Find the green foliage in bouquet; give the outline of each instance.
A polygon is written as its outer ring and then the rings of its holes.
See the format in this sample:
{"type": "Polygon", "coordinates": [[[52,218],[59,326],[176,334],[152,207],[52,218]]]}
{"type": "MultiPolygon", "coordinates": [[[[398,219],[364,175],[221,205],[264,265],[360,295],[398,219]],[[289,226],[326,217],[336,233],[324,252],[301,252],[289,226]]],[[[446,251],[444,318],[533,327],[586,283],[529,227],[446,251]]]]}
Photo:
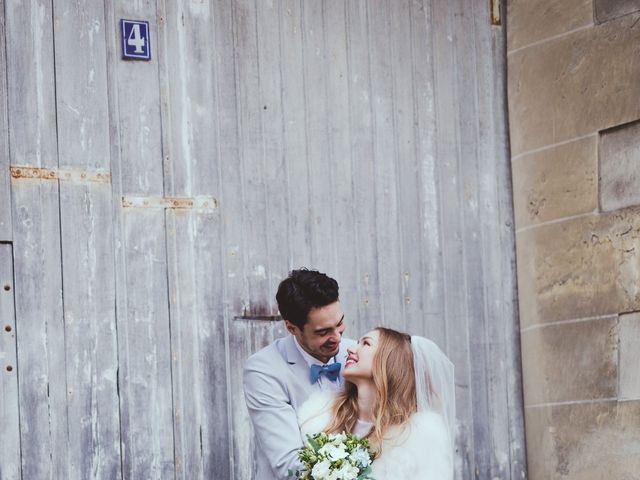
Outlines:
{"type": "Polygon", "coordinates": [[[297,472],[289,472],[289,476],[294,475],[297,480],[363,480],[370,479],[371,464],[375,458],[375,454],[371,452],[368,440],[349,433],[331,434],[322,432],[312,435],[307,435],[307,444],[297,453],[303,467],[297,472]]]}

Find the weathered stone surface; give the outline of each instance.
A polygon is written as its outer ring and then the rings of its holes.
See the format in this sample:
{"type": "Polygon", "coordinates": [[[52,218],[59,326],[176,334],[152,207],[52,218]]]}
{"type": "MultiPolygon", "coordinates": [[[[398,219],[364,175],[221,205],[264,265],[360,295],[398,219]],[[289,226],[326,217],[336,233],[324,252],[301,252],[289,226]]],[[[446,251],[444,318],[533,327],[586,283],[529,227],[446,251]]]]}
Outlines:
{"type": "Polygon", "coordinates": [[[600,182],[600,205],[603,210],[608,211],[635,205],[640,205],[640,122],[636,122],[601,132],[599,146],[600,182]]]}
{"type": "Polygon", "coordinates": [[[531,325],[556,321],[605,315],[640,310],[640,208],[634,207],[601,215],[588,215],[561,222],[549,224],[518,232],[516,236],[518,271],[518,282],[521,326],[524,328],[531,325]]]}
{"type": "Polygon", "coordinates": [[[608,318],[557,325],[549,325],[523,332],[521,336],[525,401],[525,405],[616,397],[618,384],[618,316],[613,316],[608,318]]]}
{"type": "Polygon", "coordinates": [[[640,401],[623,402],[609,401],[586,404],[577,404],[530,408],[525,410],[529,480],[604,480],[637,480],[640,476],[640,401]]]}
{"type": "Polygon", "coordinates": [[[565,217],[594,211],[597,207],[598,197],[597,180],[598,176],[597,151],[597,135],[580,140],[523,156],[513,161],[512,166],[515,219],[517,228],[565,217]]]}
{"type": "Polygon", "coordinates": [[[634,60],[640,55],[640,33],[639,14],[633,14],[516,52],[508,56],[509,79],[508,84],[511,145],[513,156],[529,150],[586,135],[640,118],[640,104],[637,100],[640,96],[640,62],[634,60]]]}
{"type": "Polygon", "coordinates": [[[619,396],[622,399],[640,399],[640,376],[639,372],[640,360],[640,313],[636,312],[635,313],[620,316],[619,333],[620,344],[619,347],[620,352],[619,396]]]}
{"type": "Polygon", "coordinates": [[[593,23],[593,11],[592,0],[512,0],[507,2],[507,40],[508,50],[513,50],[547,38],[561,34],[593,23]]]}
{"type": "Polygon", "coordinates": [[[594,0],[594,12],[596,21],[599,23],[605,22],[630,13],[640,10],[640,0],[594,0]]]}

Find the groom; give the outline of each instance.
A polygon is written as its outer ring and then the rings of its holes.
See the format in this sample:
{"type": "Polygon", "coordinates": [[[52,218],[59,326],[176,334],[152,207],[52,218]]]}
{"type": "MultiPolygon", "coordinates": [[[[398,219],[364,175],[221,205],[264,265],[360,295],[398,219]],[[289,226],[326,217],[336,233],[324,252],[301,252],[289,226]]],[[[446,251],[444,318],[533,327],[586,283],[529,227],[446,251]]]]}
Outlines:
{"type": "Polygon", "coordinates": [[[342,366],[346,358],[346,348],[354,344],[353,340],[341,339],[345,328],[344,317],[338,297],[339,286],[335,280],[317,271],[301,269],[292,271],[288,277],[280,283],[276,297],[281,315],[290,335],[278,339],[249,358],[244,367],[244,386],[245,398],[254,429],[257,469],[254,479],[259,480],[287,479],[289,470],[295,471],[298,465],[296,452],[304,445],[297,421],[296,410],[314,393],[327,390],[340,390],[342,386],[342,366]]]}

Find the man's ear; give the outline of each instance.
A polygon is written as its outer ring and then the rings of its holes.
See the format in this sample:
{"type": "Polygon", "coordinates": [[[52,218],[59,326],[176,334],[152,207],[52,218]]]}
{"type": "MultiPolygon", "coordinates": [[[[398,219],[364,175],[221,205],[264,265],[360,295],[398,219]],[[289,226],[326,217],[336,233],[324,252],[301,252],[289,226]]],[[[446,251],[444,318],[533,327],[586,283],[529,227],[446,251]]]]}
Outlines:
{"type": "Polygon", "coordinates": [[[288,320],[284,320],[287,331],[293,335],[294,335],[301,330],[298,327],[288,320]]]}

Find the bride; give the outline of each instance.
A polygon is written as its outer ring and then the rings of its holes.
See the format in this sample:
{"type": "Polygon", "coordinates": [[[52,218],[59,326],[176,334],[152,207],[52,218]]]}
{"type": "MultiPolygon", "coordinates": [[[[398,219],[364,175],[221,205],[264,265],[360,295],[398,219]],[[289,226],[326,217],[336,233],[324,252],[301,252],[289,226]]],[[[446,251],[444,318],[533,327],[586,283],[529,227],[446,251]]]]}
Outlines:
{"type": "Polygon", "coordinates": [[[330,433],[350,432],[368,439],[376,454],[371,476],[377,480],[405,478],[432,480],[451,480],[453,476],[453,425],[455,421],[453,365],[437,346],[426,338],[404,334],[394,330],[378,327],[362,337],[356,346],[348,349],[349,354],[343,370],[345,387],[342,393],[321,393],[313,396],[298,410],[298,420],[303,436],[323,431],[330,433]]]}

